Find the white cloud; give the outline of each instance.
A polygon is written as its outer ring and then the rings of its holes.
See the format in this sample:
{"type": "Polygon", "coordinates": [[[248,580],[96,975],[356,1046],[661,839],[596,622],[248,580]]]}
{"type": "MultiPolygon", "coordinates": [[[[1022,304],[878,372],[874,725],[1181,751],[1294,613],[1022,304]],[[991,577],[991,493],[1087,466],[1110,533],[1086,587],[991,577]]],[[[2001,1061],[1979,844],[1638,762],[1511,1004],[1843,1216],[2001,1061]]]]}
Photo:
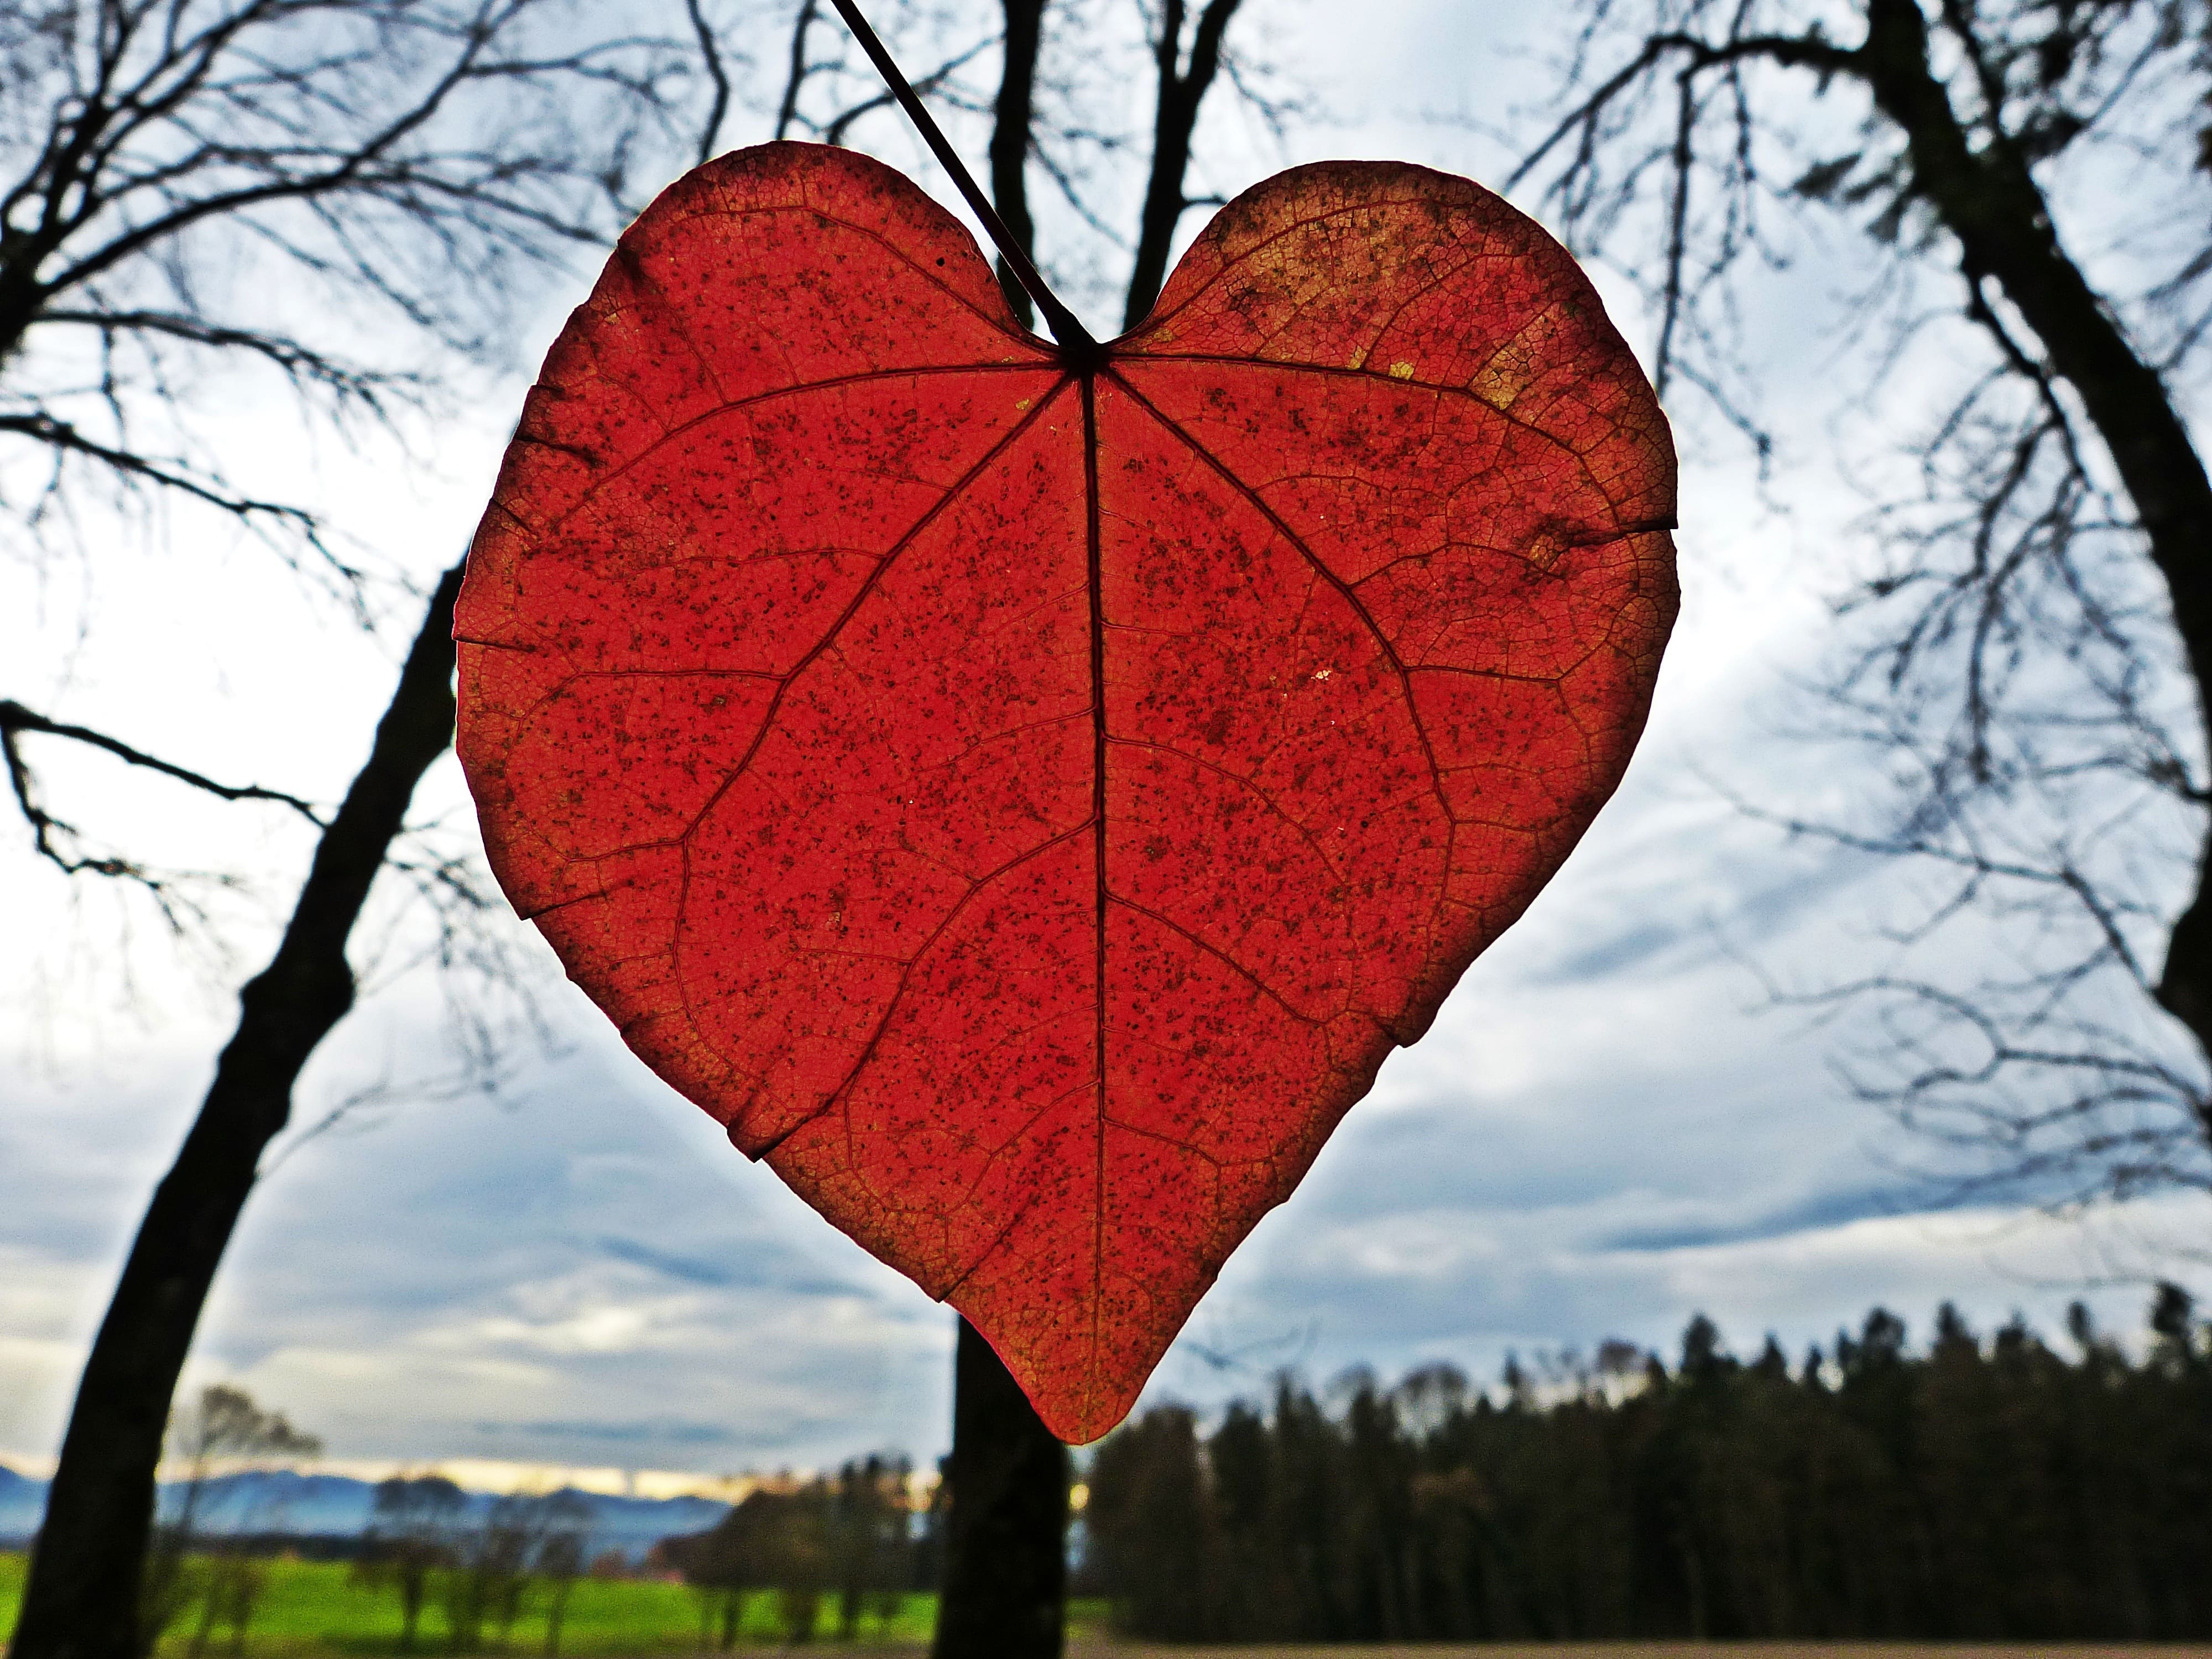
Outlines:
{"type": "MultiPolygon", "coordinates": [[[[1782,673],[1813,651],[1834,553],[1820,539],[1850,506],[1820,498],[1792,526],[1766,516],[1739,456],[1698,443],[1686,472],[1685,612],[1644,748],[1621,793],[1526,920],[1473,969],[1421,1046],[1393,1058],[1298,1194],[1261,1224],[1163,1368],[1153,1393],[1216,1400],[1291,1360],[1319,1376],[1359,1358],[1391,1369],[1442,1355],[1488,1375],[1508,1348],[1584,1346],[1613,1333],[1665,1349],[1699,1308],[1743,1345],[1771,1328],[1800,1346],[1881,1300],[1920,1322],[1948,1295],[1986,1325],[2018,1303],[2047,1327],[2081,1279],[2112,1276],[2113,1262],[2076,1234],[2004,1218],[1885,1214],[1922,1201],[1869,1153],[1883,1127],[1840,1094],[1823,1066],[1832,1033],[1753,1011],[1759,989],[1721,946],[1831,963],[1863,949],[1870,870],[1787,848],[1732,815],[1692,774],[1718,757],[1729,776],[1820,782],[1821,759],[1765,734],[1782,673]]],[[[503,1097],[401,1101],[371,1128],[312,1143],[253,1196],[204,1323],[187,1384],[234,1376],[363,1468],[457,1458],[486,1468],[655,1469],[677,1476],[834,1459],[881,1444],[933,1456],[947,1433],[951,1316],[830,1229],[635,1063],[579,997],[558,988],[548,999],[565,1053],[533,1063],[503,1097]]],[[[118,781],[102,762],[55,754],[51,782],[80,815],[154,834],[179,862],[247,857],[271,876],[233,963],[177,968],[155,941],[119,953],[100,898],[81,903],[21,849],[4,864],[7,1079],[0,1114],[0,1457],[35,1466],[57,1444],[76,1372],[141,1206],[179,1139],[231,1018],[228,988],[257,963],[301,852],[298,829],[118,781]]],[[[39,573],[0,569],[0,656],[21,678],[1,689],[232,776],[330,795],[356,763],[392,674],[392,643],[326,625],[258,549],[200,544],[102,559],[84,648],[39,573]]],[[[1280,37],[1334,81],[1345,121],[1299,135],[1298,154],[1394,154],[1497,175],[1501,146],[1424,115],[1454,109],[1501,120],[1532,73],[1504,51],[1541,10],[1387,0],[1347,33],[1316,0],[1298,0],[1280,37]]],[[[520,392],[511,381],[438,431],[433,466],[307,450],[279,413],[246,407],[225,418],[271,477],[312,477],[340,515],[421,574],[442,565],[468,533],[520,392]]],[[[435,1000],[415,982],[354,1018],[302,1088],[302,1122],[365,1081],[436,1067],[435,1000]]],[[[2201,1226],[2201,1210],[2174,1204],[2130,1212],[2167,1235],[2201,1226]]],[[[2098,1293],[2115,1324],[2131,1320],[2142,1295],[2132,1283],[2098,1293]]],[[[452,764],[434,775],[425,802],[460,810],[452,764]]],[[[1753,311],[1759,327],[1800,325],[1778,302],[1753,311]]],[[[1259,138],[1221,167],[1273,165],[1259,138]]]]}

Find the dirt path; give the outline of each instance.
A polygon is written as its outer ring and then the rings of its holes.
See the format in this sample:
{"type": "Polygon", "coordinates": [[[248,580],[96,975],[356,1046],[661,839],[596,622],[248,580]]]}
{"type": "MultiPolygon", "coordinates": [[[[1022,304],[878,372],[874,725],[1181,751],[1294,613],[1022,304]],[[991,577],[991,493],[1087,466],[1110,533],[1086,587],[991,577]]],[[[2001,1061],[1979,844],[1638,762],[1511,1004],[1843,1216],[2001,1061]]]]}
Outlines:
{"type": "MultiPolygon", "coordinates": [[[[1248,1646],[1188,1646],[1110,1642],[1091,1638],[1070,1643],[1067,1659],[2212,1659],[2212,1644],[2057,1644],[1844,1642],[1822,1643],[1570,1642],[1550,1644],[1248,1646]]],[[[811,1654],[813,1659],[922,1659],[927,1650],[917,1646],[881,1644],[853,1648],[818,1647],[792,1651],[811,1654]]]]}
{"type": "Polygon", "coordinates": [[[1556,1644],[1425,1644],[1250,1647],[1189,1647],[1090,1643],[1070,1645],[1069,1659],[2033,1659],[2053,1654],[2063,1659],[2212,1659],[2212,1644],[1990,1644],[1855,1642],[1820,1643],[1567,1642],[1556,1644]]]}

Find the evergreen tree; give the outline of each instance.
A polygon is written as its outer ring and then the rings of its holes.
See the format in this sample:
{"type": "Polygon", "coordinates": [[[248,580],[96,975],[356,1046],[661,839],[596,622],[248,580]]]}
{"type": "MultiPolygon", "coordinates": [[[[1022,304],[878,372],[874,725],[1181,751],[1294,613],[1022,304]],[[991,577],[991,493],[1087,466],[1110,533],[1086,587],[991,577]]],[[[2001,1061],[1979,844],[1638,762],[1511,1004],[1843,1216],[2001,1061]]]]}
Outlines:
{"type": "Polygon", "coordinates": [[[1619,1342],[1601,1347],[1598,1363],[1510,1361],[1498,1389],[1481,1392],[1445,1368],[1425,1368],[1389,1389],[1360,1371],[1318,1396],[1285,1376],[1268,1406],[1233,1404],[1208,1433],[1189,1409],[1164,1406],[1133,1420],[1097,1449],[1089,1475],[1090,1571],[1130,1636],[1180,1641],[1756,1639],[2204,1640],[2212,1628],[2212,1336],[2182,1291],[2162,1286],[2140,1362],[2075,1311],[2063,1353],[2015,1319],[1984,1341],[1951,1305],[1938,1310],[1926,1352],[1914,1352],[1905,1322],[1881,1308],[1794,1371],[1771,1336],[1751,1364],[1735,1359],[1711,1320],[1691,1321],[1676,1370],[1619,1342]]]}

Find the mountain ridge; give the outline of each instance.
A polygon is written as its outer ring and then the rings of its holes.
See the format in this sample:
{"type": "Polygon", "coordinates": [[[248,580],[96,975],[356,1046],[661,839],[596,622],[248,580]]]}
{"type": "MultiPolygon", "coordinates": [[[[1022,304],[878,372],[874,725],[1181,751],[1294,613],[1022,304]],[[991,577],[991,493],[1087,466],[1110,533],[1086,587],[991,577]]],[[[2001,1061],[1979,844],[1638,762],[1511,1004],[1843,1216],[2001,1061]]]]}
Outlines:
{"type": "MultiPolygon", "coordinates": [[[[211,1537],[280,1533],[306,1538],[356,1536],[369,1524],[376,1483],[349,1476],[273,1469],[212,1477],[203,1486],[198,1529],[211,1537]]],[[[731,1507],[724,1501],[694,1496],[651,1498],[562,1489],[582,1500],[591,1514],[587,1547],[592,1553],[617,1548],[635,1559],[664,1536],[700,1531],[714,1524],[731,1507]]],[[[42,1520],[49,1484],[0,1463],[0,1548],[27,1546],[42,1520]]],[[[467,1521],[480,1521],[498,1494],[464,1488],[467,1521]]],[[[160,1488],[164,1512],[179,1500],[185,1484],[170,1482],[160,1488]]]]}

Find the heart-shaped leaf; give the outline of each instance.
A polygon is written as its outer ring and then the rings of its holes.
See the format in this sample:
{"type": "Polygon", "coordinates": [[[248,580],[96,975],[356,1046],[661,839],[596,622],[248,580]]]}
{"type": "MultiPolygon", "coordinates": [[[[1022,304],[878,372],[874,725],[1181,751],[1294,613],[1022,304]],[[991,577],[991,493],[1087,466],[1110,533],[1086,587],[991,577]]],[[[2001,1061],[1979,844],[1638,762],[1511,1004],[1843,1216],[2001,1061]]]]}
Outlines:
{"type": "Polygon", "coordinates": [[[1391,1048],[1418,1038],[1468,962],[1523,910],[1614,787],[1641,726],[1674,607],[1672,448],[1648,386],[1571,258],[1528,219],[1470,182],[1406,165],[1333,163],[1281,173],[1224,208],[1179,264],[1147,323],[1078,369],[1016,324],[972,239],[905,179],[850,151],[779,143],[730,155],[681,179],[631,228],[547,358],[475,543],[461,603],[461,749],[498,877],[638,1054],[863,1246],[962,1310],[997,1348],[1055,1433],[1083,1442],[1113,1425],[1237,1242],[1291,1191],[1391,1048]]]}

